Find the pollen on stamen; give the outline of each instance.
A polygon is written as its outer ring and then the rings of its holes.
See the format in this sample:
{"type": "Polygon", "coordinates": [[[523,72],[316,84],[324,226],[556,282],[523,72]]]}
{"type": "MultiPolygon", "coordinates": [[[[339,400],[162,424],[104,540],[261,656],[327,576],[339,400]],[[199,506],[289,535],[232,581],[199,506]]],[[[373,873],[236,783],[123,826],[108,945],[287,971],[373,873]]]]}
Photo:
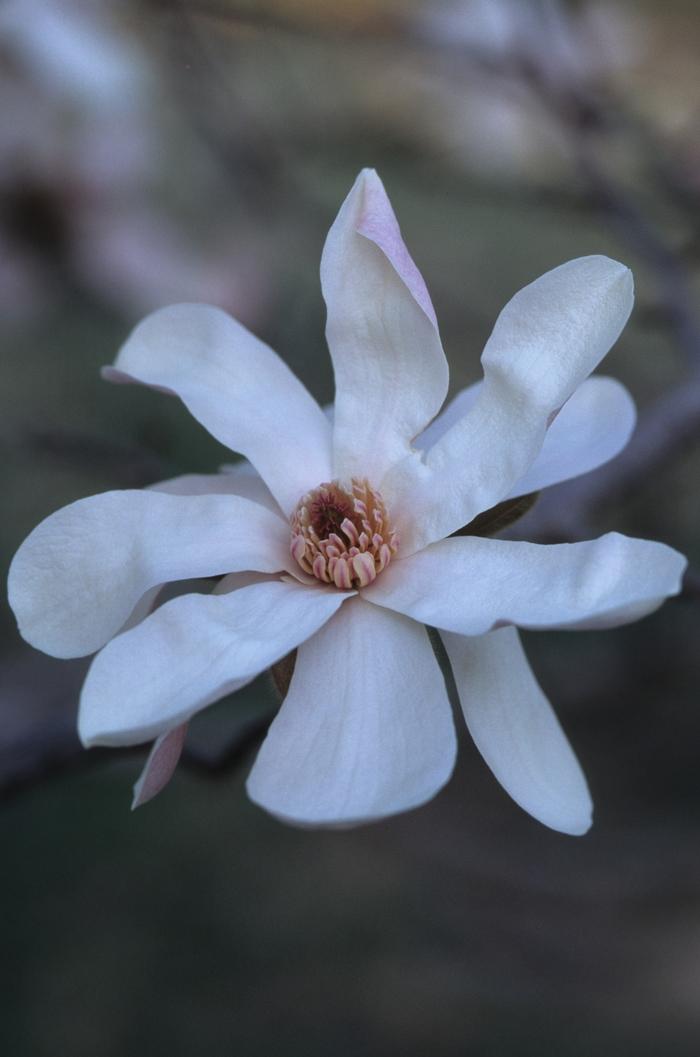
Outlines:
{"type": "Polygon", "coordinates": [[[292,555],[303,571],[325,583],[346,591],[368,586],[396,555],[399,544],[398,536],[391,526],[383,499],[366,479],[352,478],[348,486],[338,481],[323,483],[302,497],[291,519],[292,534],[290,548],[292,555]]]}

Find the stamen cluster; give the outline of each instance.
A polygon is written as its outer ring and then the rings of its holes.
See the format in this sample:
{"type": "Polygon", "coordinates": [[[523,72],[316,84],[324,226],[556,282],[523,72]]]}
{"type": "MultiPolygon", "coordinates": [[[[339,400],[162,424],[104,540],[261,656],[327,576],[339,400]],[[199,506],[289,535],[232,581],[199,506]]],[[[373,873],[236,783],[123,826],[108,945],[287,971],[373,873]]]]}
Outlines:
{"type": "Polygon", "coordinates": [[[383,499],[366,479],[352,478],[348,487],[337,481],[324,483],[302,497],[291,520],[292,530],[291,553],[302,569],[322,582],[347,590],[368,586],[389,563],[398,550],[398,536],[390,525],[383,499]]]}

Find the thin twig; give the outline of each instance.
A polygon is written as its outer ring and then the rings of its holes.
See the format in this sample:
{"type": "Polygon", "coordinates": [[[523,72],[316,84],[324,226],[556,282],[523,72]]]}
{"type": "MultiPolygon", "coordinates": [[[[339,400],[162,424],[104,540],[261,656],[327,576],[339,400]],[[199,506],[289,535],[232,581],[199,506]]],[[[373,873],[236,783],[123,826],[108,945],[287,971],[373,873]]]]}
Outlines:
{"type": "MultiPolygon", "coordinates": [[[[5,746],[0,754],[0,800],[7,801],[19,793],[65,776],[88,771],[107,762],[132,758],[145,760],[149,747],[94,748],[87,751],[78,740],[73,725],[56,724],[5,746]]],[[[248,722],[215,754],[207,754],[188,746],[181,756],[180,765],[184,770],[208,779],[214,779],[224,776],[244,761],[264,737],[271,720],[270,715],[263,715],[248,722]]]]}

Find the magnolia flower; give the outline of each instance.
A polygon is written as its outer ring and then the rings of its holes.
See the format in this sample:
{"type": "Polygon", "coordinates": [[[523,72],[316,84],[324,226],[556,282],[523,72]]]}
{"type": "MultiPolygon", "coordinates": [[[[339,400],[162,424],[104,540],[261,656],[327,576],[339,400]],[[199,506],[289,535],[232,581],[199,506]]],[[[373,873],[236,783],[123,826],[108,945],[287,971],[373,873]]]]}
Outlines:
{"type": "Polygon", "coordinates": [[[457,752],[454,724],[446,688],[424,624],[440,630],[471,736],[496,777],[523,808],[551,828],[580,835],[591,825],[591,799],[581,769],[523,653],[516,629],[609,627],[638,619],[678,590],[685,559],[665,545],[611,533],[590,542],[545,546],[469,534],[474,517],[502,502],[590,470],[618,453],[633,429],[634,407],[625,389],[609,377],[587,377],[617,339],[632,309],[633,287],[629,269],[601,255],[569,261],[523,289],[502,310],[482,357],[484,381],[464,391],[439,415],[448,389],[448,371],[428,290],[405,246],[379,176],[367,169],[359,175],[327,237],[320,269],[337,391],[331,420],[273,351],[222,311],[202,305],[180,305],[156,311],[136,328],[105,375],[113,381],[142,383],[177,395],[213,436],[246,459],[224,474],[180,477],[143,491],[116,491],[78,501],[50,516],[25,540],[10,569],[10,598],[25,639],[56,658],[96,653],[81,694],[78,731],[85,746],[134,744],[157,739],[136,790],[135,804],[154,796],[175,768],[189,718],[297,649],[292,683],[247,779],[250,798],[280,819],[310,825],[356,824],[413,808],[432,798],[451,776],[457,752]],[[222,575],[212,594],[183,594],[153,609],[159,586],[172,581],[222,575]]]}

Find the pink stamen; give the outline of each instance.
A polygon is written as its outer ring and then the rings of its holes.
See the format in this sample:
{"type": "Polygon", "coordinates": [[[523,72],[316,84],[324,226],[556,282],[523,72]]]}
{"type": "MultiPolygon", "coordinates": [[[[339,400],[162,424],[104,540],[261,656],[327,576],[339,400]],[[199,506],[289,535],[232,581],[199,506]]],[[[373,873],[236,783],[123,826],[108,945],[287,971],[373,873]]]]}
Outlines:
{"type": "Polygon", "coordinates": [[[352,478],[349,487],[335,481],[324,483],[302,497],[292,518],[291,552],[301,569],[323,583],[335,585],[340,591],[367,587],[389,563],[398,550],[398,537],[391,527],[381,495],[375,491],[366,479],[352,478]]]}

